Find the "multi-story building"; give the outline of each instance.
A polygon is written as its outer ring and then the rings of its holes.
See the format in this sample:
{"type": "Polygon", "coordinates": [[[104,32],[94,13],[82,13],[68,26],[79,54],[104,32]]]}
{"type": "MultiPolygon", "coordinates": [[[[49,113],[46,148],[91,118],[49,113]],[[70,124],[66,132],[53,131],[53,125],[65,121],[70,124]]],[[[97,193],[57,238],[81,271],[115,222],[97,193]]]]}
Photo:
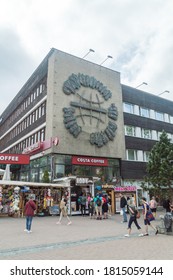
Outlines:
{"type": "MultiPolygon", "coordinates": [[[[75,175],[84,179],[76,185],[87,187],[87,178],[96,177],[102,177],[103,186],[113,181],[118,185],[139,188],[145,174],[146,164],[151,147],[159,140],[159,136],[163,129],[167,132],[173,141],[173,114],[172,110],[173,102],[128,86],[120,84],[120,73],[55,49],[52,49],[9,105],[1,115],[0,132],[0,153],[30,154],[30,165],[11,166],[14,178],[24,181],[38,182],[42,181],[44,172],[48,171],[51,180],[64,176],[75,175]]],[[[113,195],[111,190],[112,200],[113,195]]]]}

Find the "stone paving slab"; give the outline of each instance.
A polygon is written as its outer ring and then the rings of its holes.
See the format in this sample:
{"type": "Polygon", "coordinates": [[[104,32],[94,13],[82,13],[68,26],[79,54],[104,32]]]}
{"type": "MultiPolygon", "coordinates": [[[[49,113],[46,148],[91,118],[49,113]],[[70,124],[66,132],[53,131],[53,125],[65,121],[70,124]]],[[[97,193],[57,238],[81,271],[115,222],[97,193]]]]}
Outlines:
{"type": "MultiPolygon", "coordinates": [[[[84,260],[122,259],[126,260],[131,259],[147,259],[157,260],[164,259],[173,260],[173,253],[172,246],[173,236],[161,235],[156,236],[151,228],[150,235],[146,237],[138,237],[138,231],[134,224],[132,227],[132,235],[128,238],[124,237],[124,234],[127,233],[127,223],[121,224],[121,215],[113,215],[110,219],[100,221],[87,217],[76,216],[71,217],[72,225],[67,226],[67,219],[64,218],[61,225],[56,224],[58,217],[35,217],[33,220],[32,233],[30,234],[24,232],[25,224],[25,218],[16,218],[0,217],[1,238],[0,243],[0,259],[9,260],[45,260],[43,259],[52,260],[73,260],[77,259],[84,260]]],[[[144,232],[144,227],[142,218],[141,216],[139,222],[144,232]]],[[[160,224],[160,220],[155,220],[153,224],[160,224]]]]}

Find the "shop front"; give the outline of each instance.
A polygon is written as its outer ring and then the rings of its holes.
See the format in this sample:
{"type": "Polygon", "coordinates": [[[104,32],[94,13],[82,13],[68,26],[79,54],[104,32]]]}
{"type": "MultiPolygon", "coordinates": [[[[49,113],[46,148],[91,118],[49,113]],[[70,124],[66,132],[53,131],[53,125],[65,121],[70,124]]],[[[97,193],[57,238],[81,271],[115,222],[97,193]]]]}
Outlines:
{"type": "Polygon", "coordinates": [[[121,212],[120,211],[120,193],[124,194],[124,195],[127,200],[129,199],[133,199],[135,203],[137,208],[140,208],[140,199],[143,195],[143,189],[141,187],[137,186],[115,186],[114,188],[115,206],[115,213],[121,212]]]}
{"type": "Polygon", "coordinates": [[[80,215],[81,213],[81,208],[80,199],[83,193],[86,198],[86,205],[85,210],[86,208],[86,214],[88,214],[88,210],[87,197],[91,195],[92,196],[94,196],[95,192],[94,191],[94,182],[100,179],[99,177],[75,176],[68,176],[70,177],[65,177],[53,180],[56,182],[58,182],[62,184],[63,186],[68,185],[69,185],[68,189],[67,187],[68,195],[65,196],[68,198],[68,214],[71,215],[80,215]]]}

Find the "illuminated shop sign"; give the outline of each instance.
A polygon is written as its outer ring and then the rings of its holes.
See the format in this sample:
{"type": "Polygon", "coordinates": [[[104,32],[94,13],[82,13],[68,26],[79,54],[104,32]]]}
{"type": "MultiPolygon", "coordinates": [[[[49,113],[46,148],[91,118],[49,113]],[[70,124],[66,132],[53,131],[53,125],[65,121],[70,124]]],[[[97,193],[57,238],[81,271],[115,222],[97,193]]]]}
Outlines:
{"type": "Polygon", "coordinates": [[[73,156],[72,159],[72,164],[79,165],[86,165],[101,166],[108,166],[108,160],[104,158],[99,158],[89,157],[77,156],[73,156]]]}
{"type": "Polygon", "coordinates": [[[30,162],[30,157],[29,155],[15,154],[0,154],[0,164],[29,164],[30,162]]]}
{"type": "Polygon", "coordinates": [[[125,187],[116,187],[115,186],[114,191],[120,192],[123,192],[136,191],[136,187],[134,186],[127,186],[125,187]]]}
{"type": "Polygon", "coordinates": [[[89,178],[87,177],[77,177],[76,180],[76,185],[87,185],[89,180],[89,178]]]}
{"type": "Polygon", "coordinates": [[[29,154],[36,151],[41,149],[42,147],[42,143],[40,142],[38,142],[30,146],[25,148],[22,153],[23,154],[29,154]]]}

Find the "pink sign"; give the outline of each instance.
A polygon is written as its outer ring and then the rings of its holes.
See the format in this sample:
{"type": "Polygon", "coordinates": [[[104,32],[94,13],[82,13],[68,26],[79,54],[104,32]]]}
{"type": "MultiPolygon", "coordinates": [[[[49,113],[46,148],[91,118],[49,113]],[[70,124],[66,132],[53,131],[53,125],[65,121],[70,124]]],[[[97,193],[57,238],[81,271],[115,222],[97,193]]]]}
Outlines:
{"type": "Polygon", "coordinates": [[[121,186],[120,187],[116,187],[115,186],[114,191],[119,192],[123,192],[136,191],[136,186],[123,186],[125,187],[121,186]]]}

